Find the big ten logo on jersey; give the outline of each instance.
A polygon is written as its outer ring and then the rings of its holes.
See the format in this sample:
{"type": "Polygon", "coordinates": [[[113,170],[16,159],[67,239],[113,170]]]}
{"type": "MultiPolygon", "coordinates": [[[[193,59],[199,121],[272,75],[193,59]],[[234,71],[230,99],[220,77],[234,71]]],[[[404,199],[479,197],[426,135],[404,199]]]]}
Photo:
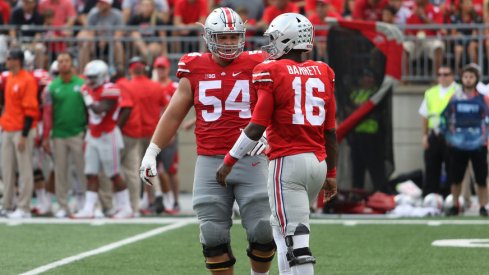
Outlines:
{"type": "Polygon", "coordinates": [[[216,74],[205,74],[205,79],[215,79],[216,78],[216,74]]]}
{"type": "Polygon", "coordinates": [[[204,121],[209,122],[215,121],[219,119],[224,111],[239,111],[238,114],[239,118],[246,119],[251,118],[250,101],[250,97],[249,80],[236,80],[231,91],[221,90],[222,86],[222,80],[213,80],[211,81],[199,81],[199,88],[198,101],[204,106],[209,107],[204,110],[202,110],[201,115],[204,121]],[[222,103],[225,98],[224,105],[222,103]]]}

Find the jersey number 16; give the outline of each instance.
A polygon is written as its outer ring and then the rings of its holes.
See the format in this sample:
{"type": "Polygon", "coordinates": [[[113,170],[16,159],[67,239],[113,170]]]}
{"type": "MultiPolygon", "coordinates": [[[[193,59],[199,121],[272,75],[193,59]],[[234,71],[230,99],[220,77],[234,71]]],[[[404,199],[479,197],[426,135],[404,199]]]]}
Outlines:
{"type": "Polygon", "coordinates": [[[318,78],[308,78],[305,84],[305,103],[304,101],[305,116],[302,109],[303,99],[303,92],[302,81],[300,77],[295,77],[292,83],[292,87],[295,93],[294,100],[294,113],[292,117],[292,123],[294,124],[305,125],[305,118],[311,125],[318,126],[323,124],[325,120],[325,116],[324,99],[320,97],[315,97],[312,90],[317,89],[318,92],[323,93],[325,92],[325,86],[323,82],[318,78]],[[318,114],[314,114],[314,107],[317,107],[318,111],[318,114]]]}

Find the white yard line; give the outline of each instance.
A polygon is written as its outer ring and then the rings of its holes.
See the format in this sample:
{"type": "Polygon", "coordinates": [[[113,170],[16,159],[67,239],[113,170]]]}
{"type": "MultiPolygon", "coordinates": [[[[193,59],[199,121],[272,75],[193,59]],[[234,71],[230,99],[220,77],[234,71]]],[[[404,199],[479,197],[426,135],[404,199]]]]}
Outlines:
{"type": "Polygon", "coordinates": [[[104,253],[118,248],[123,246],[143,240],[171,230],[177,229],[192,223],[191,221],[181,221],[176,223],[154,229],[141,234],[136,235],[132,237],[128,238],[106,245],[93,250],[88,251],[72,256],[38,267],[34,269],[21,274],[22,275],[28,275],[39,274],[47,271],[70,263],[92,256],[104,253]]]}
{"type": "Polygon", "coordinates": [[[197,219],[194,217],[163,217],[161,218],[144,218],[122,219],[112,219],[108,218],[94,219],[67,219],[45,218],[18,219],[15,220],[3,218],[0,218],[0,224],[14,225],[29,224],[89,224],[93,225],[114,224],[168,224],[180,222],[197,223],[197,219]]]}

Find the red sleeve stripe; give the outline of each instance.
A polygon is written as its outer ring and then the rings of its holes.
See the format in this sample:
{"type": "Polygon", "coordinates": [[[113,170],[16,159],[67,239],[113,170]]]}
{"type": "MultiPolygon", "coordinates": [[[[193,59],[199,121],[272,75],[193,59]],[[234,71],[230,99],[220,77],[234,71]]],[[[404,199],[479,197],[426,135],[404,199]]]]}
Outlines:
{"type": "Polygon", "coordinates": [[[178,62],[179,67],[180,66],[182,66],[187,65],[183,62],[178,62]]]}
{"type": "Polygon", "coordinates": [[[179,72],[183,72],[190,73],[190,70],[184,69],[180,69],[180,68],[176,71],[179,72]]]}

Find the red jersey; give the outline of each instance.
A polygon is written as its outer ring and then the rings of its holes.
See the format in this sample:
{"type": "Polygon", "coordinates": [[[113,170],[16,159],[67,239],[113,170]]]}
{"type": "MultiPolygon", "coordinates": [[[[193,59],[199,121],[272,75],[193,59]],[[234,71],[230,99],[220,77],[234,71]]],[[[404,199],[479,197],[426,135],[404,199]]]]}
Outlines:
{"type": "MultiPolygon", "coordinates": [[[[433,5],[428,3],[424,8],[424,11],[428,19],[434,23],[431,24],[443,24],[443,14],[441,13],[439,8],[434,6],[433,5]]],[[[407,19],[406,24],[416,25],[417,24],[428,24],[421,18],[415,13],[413,12],[407,19]]],[[[424,32],[429,36],[433,36],[436,35],[437,30],[421,30],[424,32]]],[[[407,34],[415,35],[417,34],[419,30],[411,29],[406,31],[407,34]]]]}
{"type": "Polygon", "coordinates": [[[353,19],[357,20],[376,21],[381,21],[382,17],[382,11],[385,6],[387,6],[388,2],[387,0],[381,0],[376,3],[374,7],[367,1],[369,0],[357,0],[359,1],[355,1],[355,4],[353,12],[353,19]]]}
{"type": "Polygon", "coordinates": [[[112,83],[107,83],[95,89],[92,89],[85,84],[82,88],[82,92],[88,92],[92,97],[95,104],[104,100],[116,100],[117,104],[110,110],[101,114],[97,114],[90,109],[88,109],[89,119],[88,127],[90,131],[90,134],[94,137],[100,137],[103,133],[107,133],[112,131],[116,126],[118,117],[119,109],[119,102],[121,99],[121,92],[118,86],[112,83]]]}
{"type": "Polygon", "coordinates": [[[171,81],[166,85],[160,84],[162,88],[163,93],[167,100],[167,102],[169,102],[176,91],[177,87],[178,87],[178,83],[171,81]]]}
{"type": "Polygon", "coordinates": [[[159,121],[160,116],[164,107],[166,107],[168,103],[166,96],[161,91],[161,86],[156,82],[151,80],[145,76],[137,76],[129,80],[128,87],[135,103],[134,109],[140,109],[142,130],[142,137],[151,137],[153,134],[159,121]]]}
{"type": "Polygon", "coordinates": [[[120,88],[121,92],[121,99],[119,102],[119,106],[122,110],[122,108],[130,108],[131,112],[126,122],[120,131],[125,135],[134,138],[138,138],[142,137],[142,124],[141,111],[139,107],[138,109],[134,101],[133,95],[131,92],[129,86],[129,80],[125,78],[121,78],[116,81],[116,85],[120,88]]]}
{"type": "Polygon", "coordinates": [[[178,63],[177,78],[187,78],[190,82],[194,97],[194,106],[196,114],[196,121],[195,132],[197,144],[197,155],[224,155],[231,149],[241,132],[247,125],[251,117],[252,110],[256,102],[256,93],[251,84],[252,69],[266,58],[266,53],[259,51],[244,52],[231,63],[225,67],[218,65],[212,58],[212,53],[192,53],[184,55],[178,63]]]}
{"type": "Polygon", "coordinates": [[[203,0],[196,0],[192,3],[187,0],[176,0],[174,4],[174,16],[180,16],[182,20],[182,23],[187,24],[193,24],[196,22],[198,22],[201,17],[205,17],[209,14],[207,1],[203,0]]]}
{"type": "Polygon", "coordinates": [[[262,20],[268,24],[269,24],[278,16],[285,13],[299,13],[299,9],[297,5],[294,3],[290,2],[285,6],[283,10],[279,10],[276,6],[271,5],[271,6],[266,7],[263,13],[262,20]]]}
{"type": "Polygon", "coordinates": [[[286,59],[272,61],[268,61],[256,66],[253,72],[253,84],[257,90],[259,97],[256,110],[253,114],[252,122],[260,125],[267,126],[267,138],[269,142],[269,149],[267,153],[270,160],[285,156],[311,152],[315,154],[320,161],[326,159],[324,129],[335,129],[334,72],[327,64],[310,60],[300,63],[286,59]]]}
{"type": "MultiPolygon", "coordinates": [[[[343,0],[331,0],[330,2],[333,7],[333,11],[334,11],[340,15],[344,13],[344,7],[345,1],[343,0]]],[[[305,7],[306,14],[307,13],[316,13],[316,4],[317,0],[306,0],[305,7]]]]}
{"type": "Polygon", "coordinates": [[[44,92],[45,87],[47,87],[52,80],[52,78],[48,71],[47,71],[43,69],[34,69],[36,70],[32,71],[32,74],[36,81],[38,85],[38,90],[39,98],[41,101],[41,97],[43,90],[44,92]]]}
{"type": "MultiPolygon", "coordinates": [[[[324,19],[326,18],[322,18],[316,13],[312,14],[308,18],[313,25],[314,27],[319,26],[324,27],[328,26],[328,25],[324,19]]],[[[317,37],[321,36],[326,37],[328,33],[328,30],[319,30],[315,28],[314,33],[315,37],[317,37]]],[[[325,17],[333,17],[338,19],[342,19],[341,15],[340,15],[334,11],[330,10],[331,11],[328,11],[325,17]]]]}

